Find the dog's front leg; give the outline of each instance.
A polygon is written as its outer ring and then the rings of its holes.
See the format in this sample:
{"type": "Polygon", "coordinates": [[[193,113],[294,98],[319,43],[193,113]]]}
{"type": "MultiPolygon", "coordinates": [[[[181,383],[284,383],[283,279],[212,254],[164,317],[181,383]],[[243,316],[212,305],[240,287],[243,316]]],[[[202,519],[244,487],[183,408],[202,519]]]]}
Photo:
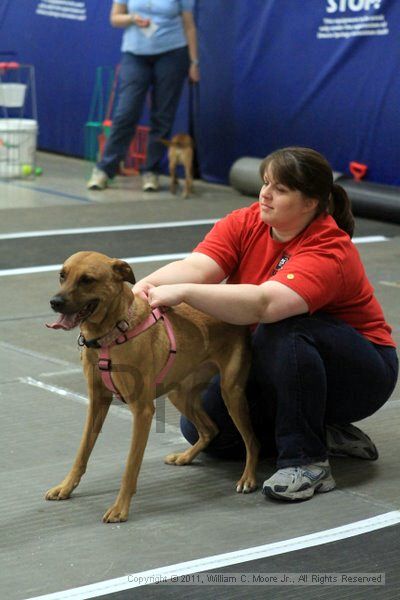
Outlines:
{"type": "Polygon", "coordinates": [[[155,410],[153,401],[149,396],[144,400],[135,401],[128,404],[133,416],[133,429],[131,443],[126,466],[121,483],[121,487],[115,502],[107,511],[103,517],[103,522],[107,523],[111,523],[127,521],[129,513],[131,498],[136,491],[137,481],[153,417],[155,410]]]}
{"type": "Polygon", "coordinates": [[[95,444],[109,409],[112,399],[112,394],[105,389],[99,379],[93,375],[93,368],[89,365],[84,369],[87,378],[88,386],[89,404],[87,412],[86,421],[80,444],[73,466],[68,474],[61,483],[48,490],[45,496],[45,500],[61,500],[68,499],[73,491],[78,485],[82,477],[86,470],[88,460],[95,444]]]}

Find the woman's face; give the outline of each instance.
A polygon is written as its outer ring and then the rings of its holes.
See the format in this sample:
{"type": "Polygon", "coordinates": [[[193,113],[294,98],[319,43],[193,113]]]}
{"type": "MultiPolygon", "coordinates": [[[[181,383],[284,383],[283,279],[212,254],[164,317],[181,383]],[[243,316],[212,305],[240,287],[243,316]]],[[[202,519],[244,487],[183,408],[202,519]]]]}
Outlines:
{"type": "Polygon", "coordinates": [[[294,229],[304,226],[308,216],[310,221],[314,214],[316,206],[316,201],[306,198],[300,191],[290,189],[283,184],[273,180],[272,176],[268,169],[264,175],[264,183],[260,191],[259,197],[260,211],[262,221],[267,224],[277,229],[294,229]]]}

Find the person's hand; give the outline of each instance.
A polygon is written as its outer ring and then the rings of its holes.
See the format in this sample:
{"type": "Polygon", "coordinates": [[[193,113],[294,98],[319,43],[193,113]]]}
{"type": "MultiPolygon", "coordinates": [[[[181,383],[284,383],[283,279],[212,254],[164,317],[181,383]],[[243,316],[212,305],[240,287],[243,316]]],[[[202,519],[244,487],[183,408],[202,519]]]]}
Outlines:
{"type": "Polygon", "coordinates": [[[150,283],[145,281],[140,281],[135,284],[132,288],[132,290],[133,294],[140,295],[145,295],[147,298],[150,289],[155,287],[150,283]]]}
{"type": "Polygon", "coordinates": [[[189,80],[194,83],[198,83],[200,80],[200,74],[199,65],[192,63],[191,63],[189,71],[189,80]]]}
{"type": "Polygon", "coordinates": [[[153,287],[148,290],[148,301],[151,308],[164,307],[169,307],[177,305],[184,301],[184,285],[180,284],[174,285],[162,285],[157,287],[153,287]]]}
{"type": "Polygon", "coordinates": [[[137,14],[132,14],[132,23],[139,27],[144,28],[148,27],[152,21],[148,18],[144,18],[137,14]]]}

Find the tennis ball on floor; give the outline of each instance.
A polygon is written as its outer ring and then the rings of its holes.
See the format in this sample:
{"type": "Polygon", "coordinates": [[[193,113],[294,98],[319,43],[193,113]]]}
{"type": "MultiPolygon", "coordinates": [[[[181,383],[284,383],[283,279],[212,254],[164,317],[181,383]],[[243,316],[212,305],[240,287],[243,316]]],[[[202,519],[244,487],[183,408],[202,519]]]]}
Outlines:
{"type": "Polygon", "coordinates": [[[38,176],[42,175],[43,171],[44,170],[40,167],[36,167],[35,170],[35,175],[38,176]]]}
{"type": "Polygon", "coordinates": [[[29,165],[25,164],[21,166],[21,171],[23,176],[28,176],[32,174],[33,170],[31,165],[29,165]]]}

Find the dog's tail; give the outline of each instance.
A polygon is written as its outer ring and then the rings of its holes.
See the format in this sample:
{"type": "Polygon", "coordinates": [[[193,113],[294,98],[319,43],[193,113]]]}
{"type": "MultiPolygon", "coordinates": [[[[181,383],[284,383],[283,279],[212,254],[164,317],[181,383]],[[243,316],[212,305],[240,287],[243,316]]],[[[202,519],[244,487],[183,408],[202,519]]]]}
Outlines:
{"type": "Polygon", "coordinates": [[[162,139],[164,138],[159,138],[158,141],[164,145],[168,147],[169,147],[173,144],[172,143],[170,140],[162,139]]]}

